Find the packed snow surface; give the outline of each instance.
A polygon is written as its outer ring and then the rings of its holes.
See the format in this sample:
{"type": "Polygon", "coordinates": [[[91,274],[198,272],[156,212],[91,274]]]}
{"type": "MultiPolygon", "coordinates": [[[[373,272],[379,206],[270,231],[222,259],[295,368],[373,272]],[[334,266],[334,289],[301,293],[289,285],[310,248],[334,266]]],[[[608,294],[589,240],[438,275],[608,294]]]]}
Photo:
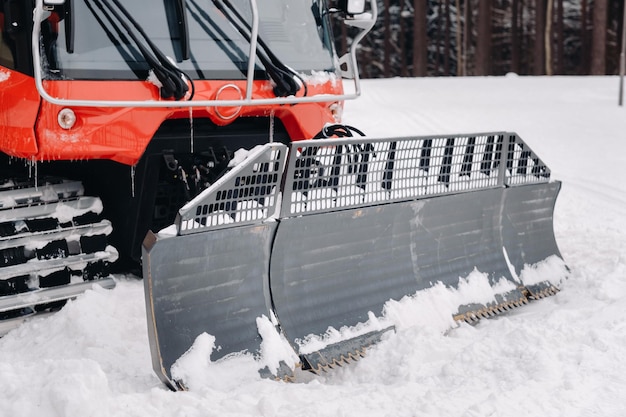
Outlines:
{"type": "MultiPolygon", "coordinates": [[[[205,358],[215,346],[210,334],[200,336],[180,370],[195,371],[195,383],[189,392],[170,393],[152,372],[147,335],[142,282],[128,277],[119,277],[115,290],[93,289],[72,302],[55,315],[29,321],[0,339],[0,416],[169,416],[394,416],[623,416],[626,409],[626,198],[626,109],[617,106],[618,77],[511,77],[395,79],[363,81],[363,97],[345,105],[345,121],[375,137],[515,130],[552,169],[553,177],[564,183],[555,211],[555,231],[559,247],[571,271],[559,294],[474,326],[453,326],[436,288],[404,308],[401,303],[388,305],[387,312],[399,325],[360,362],[321,376],[302,376],[296,384],[260,379],[253,358],[243,355],[212,363],[205,358]]],[[[550,278],[553,269],[549,265],[526,272],[522,279],[537,281],[550,278]]],[[[265,331],[270,321],[262,319],[258,326],[265,331]]]]}

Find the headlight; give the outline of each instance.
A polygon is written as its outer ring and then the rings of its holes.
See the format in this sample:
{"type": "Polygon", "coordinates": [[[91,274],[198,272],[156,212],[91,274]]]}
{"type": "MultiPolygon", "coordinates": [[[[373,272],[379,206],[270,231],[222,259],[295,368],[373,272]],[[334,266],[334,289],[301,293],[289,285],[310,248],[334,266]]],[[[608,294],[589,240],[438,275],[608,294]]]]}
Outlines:
{"type": "Polygon", "coordinates": [[[70,129],[76,124],[77,118],[73,110],[67,108],[63,108],[58,114],[57,120],[60,127],[66,130],[70,129]]]}

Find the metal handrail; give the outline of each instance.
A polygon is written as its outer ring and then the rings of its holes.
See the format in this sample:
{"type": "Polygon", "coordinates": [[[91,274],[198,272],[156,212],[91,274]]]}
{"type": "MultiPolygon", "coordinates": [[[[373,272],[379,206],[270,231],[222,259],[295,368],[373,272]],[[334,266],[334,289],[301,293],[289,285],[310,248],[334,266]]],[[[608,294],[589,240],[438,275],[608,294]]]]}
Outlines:
{"type": "Polygon", "coordinates": [[[248,70],[246,81],[246,95],[244,99],[230,100],[202,100],[182,101],[160,100],[81,100],[60,98],[51,96],[44,88],[41,67],[42,62],[39,43],[41,33],[40,24],[43,14],[43,0],[36,0],[36,4],[33,17],[34,21],[32,40],[32,47],[35,85],[41,97],[52,104],[73,107],[117,107],[168,108],[215,107],[219,106],[228,107],[262,105],[275,105],[340,101],[354,99],[361,95],[360,80],[357,68],[356,51],[358,42],[369,32],[374,25],[377,17],[376,0],[370,0],[371,8],[371,19],[353,19],[350,24],[361,29],[351,46],[348,54],[339,60],[347,66],[347,70],[341,75],[348,76],[353,80],[355,92],[350,94],[322,94],[304,97],[297,97],[293,96],[259,99],[252,98],[252,89],[257,45],[259,21],[257,4],[257,0],[250,0],[252,11],[252,24],[248,70]]]}

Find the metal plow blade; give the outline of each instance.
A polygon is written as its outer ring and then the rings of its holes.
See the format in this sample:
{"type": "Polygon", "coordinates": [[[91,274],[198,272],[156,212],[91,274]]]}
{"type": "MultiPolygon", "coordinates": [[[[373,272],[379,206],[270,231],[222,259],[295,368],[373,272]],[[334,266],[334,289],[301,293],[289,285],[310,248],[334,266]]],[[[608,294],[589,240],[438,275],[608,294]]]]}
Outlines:
{"type": "Polygon", "coordinates": [[[175,236],[149,235],[144,244],[144,275],[154,369],[168,386],[176,388],[169,369],[203,332],[216,338],[212,361],[240,350],[262,355],[256,317],[276,317],[277,328],[299,356],[303,369],[324,370],[360,357],[388,328],[363,332],[312,350],[301,342],[323,336],[330,329],[352,328],[382,314],[384,303],[427,289],[439,282],[450,288],[459,287],[459,279],[479,270],[494,289],[506,288],[488,303],[469,300],[460,306],[453,318],[472,322],[557,291],[550,282],[524,283],[524,270],[552,257],[562,261],[553,235],[552,218],[560,183],[550,180],[550,171],[514,132],[471,135],[374,139],[311,140],[290,145],[269,144],[254,153],[206,191],[180,210],[175,236]]]}

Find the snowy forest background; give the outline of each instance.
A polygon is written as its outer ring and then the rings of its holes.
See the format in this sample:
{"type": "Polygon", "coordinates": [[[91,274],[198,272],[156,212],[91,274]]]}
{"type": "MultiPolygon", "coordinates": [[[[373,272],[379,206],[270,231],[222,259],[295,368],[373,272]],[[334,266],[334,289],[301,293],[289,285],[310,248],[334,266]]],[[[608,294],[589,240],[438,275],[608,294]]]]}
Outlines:
{"type": "MultiPolygon", "coordinates": [[[[501,75],[512,72],[522,75],[609,75],[618,73],[624,9],[624,0],[378,0],[379,15],[375,28],[361,43],[359,50],[359,65],[364,78],[467,75],[501,75]]],[[[344,35],[337,37],[337,49],[341,54],[351,43],[351,30],[337,19],[335,33],[344,35]]]]}

